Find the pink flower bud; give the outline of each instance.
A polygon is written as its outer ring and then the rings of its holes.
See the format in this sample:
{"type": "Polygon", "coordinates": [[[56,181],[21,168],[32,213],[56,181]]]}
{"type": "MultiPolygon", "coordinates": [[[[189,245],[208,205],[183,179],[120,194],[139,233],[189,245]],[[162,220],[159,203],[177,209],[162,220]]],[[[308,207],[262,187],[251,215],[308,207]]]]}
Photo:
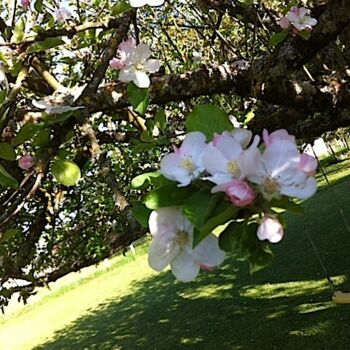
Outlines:
{"type": "Polygon", "coordinates": [[[110,66],[114,69],[120,70],[121,69],[125,66],[122,60],[117,58],[113,58],[113,59],[109,61],[110,66]]]}
{"type": "Polygon", "coordinates": [[[295,144],[295,136],[289,134],[287,130],[283,129],[279,129],[275,131],[270,134],[268,132],[265,128],[263,131],[263,140],[265,144],[266,148],[276,142],[282,141],[283,140],[288,141],[294,144],[295,144]]]}
{"type": "Polygon", "coordinates": [[[279,22],[280,27],[283,29],[288,29],[290,27],[290,23],[289,19],[285,16],[281,18],[279,22]]]}
{"type": "Polygon", "coordinates": [[[30,6],[30,0],[21,0],[21,6],[26,9],[30,6]]]}
{"type": "Polygon", "coordinates": [[[34,164],[34,160],[32,156],[30,155],[24,155],[18,159],[18,165],[21,169],[25,170],[29,170],[34,164]]]}
{"type": "Polygon", "coordinates": [[[314,176],[316,173],[317,168],[318,164],[316,159],[312,156],[309,155],[305,153],[302,153],[300,156],[300,160],[298,165],[298,169],[306,173],[310,176],[314,176]]]}
{"type": "Polygon", "coordinates": [[[230,198],[230,200],[235,206],[239,207],[243,207],[252,204],[255,198],[255,194],[253,189],[252,188],[246,181],[238,180],[232,180],[231,182],[226,185],[225,190],[226,195],[230,198]]]}
{"type": "Polygon", "coordinates": [[[284,233],[283,227],[277,219],[267,216],[266,215],[260,224],[257,231],[257,236],[261,241],[266,240],[267,240],[272,243],[277,243],[281,241],[283,237],[284,233]]]}

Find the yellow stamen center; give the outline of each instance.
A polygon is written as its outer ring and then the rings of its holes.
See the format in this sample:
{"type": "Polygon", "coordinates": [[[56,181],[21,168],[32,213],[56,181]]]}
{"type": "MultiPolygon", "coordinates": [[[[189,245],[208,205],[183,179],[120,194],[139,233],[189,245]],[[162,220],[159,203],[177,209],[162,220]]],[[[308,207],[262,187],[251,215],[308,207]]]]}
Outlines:
{"type": "Polygon", "coordinates": [[[265,179],[264,184],[264,189],[266,193],[268,193],[272,194],[277,192],[278,190],[279,192],[280,187],[279,183],[274,179],[270,177],[269,177],[265,179]]]}
{"type": "Polygon", "coordinates": [[[184,158],[182,161],[181,159],[180,166],[183,168],[191,172],[193,172],[196,168],[192,160],[193,159],[188,158],[184,158]]]}
{"type": "Polygon", "coordinates": [[[179,245],[179,246],[183,248],[183,247],[187,245],[189,241],[189,237],[188,233],[183,231],[179,231],[177,234],[177,242],[179,245]]]}
{"type": "Polygon", "coordinates": [[[239,177],[241,175],[241,171],[237,161],[233,160],[227,163],[227,171],[233,175],[235,177],[239,177]]]}

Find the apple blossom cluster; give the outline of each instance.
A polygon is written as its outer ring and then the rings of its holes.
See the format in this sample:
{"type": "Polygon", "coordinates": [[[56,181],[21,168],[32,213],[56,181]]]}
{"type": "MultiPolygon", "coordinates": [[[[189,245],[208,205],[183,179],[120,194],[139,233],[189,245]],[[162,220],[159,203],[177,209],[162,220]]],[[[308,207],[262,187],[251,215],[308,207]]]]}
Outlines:
{"type": "Polygon", "coordinates": [[[150,59],[151,53],[150,48],[145,44],[141,43],[137,45],[135,39],[131,37],[118,45],[118,56],[110,60],[110,66],[115,69],[120,70],[119,75],[119,80],[123,82],[128,82],[132,81],[138,88],[148,88],[150,85],[150,80],[147,73],[154,73],[158,71],[160,67],[160,61],[156,59],[150,59]]]}
{"type": "Polygon", "coordinates": [[[297,32],[305,30],[310,30],[317,24],[317,20],[310,16],[310,10],[303,7],[297,8],[299,7],[294,6],[288,12],[279,22],[281,28],[286,29],[291,28],[297,32]]]}
{"type": "MultiPolygon", "coordinates": [[[[317,187],[315,177],[317,162],[315,158],[298,150],[295,138],[282,128],[271,133],[266,130],[263,131],[262,139],[257,135],[253,138],[252,132],[246,129],[237,128],[232,131],[226,131],[215,135],[209,143],[203,132],[195,131],[187,134],[179,148],[174,146],[174,152],[164,156],[160,164],[160,173],[169,180],[176,182],[179,191],[185,187],[208,188],[213,195],[222,192],[224,201],[244,212],[246,222],[253,220],[257,222],[256,236],[261,241],[277,243],[283,238],[284,232],[283,226],[275,212],[270,207],[272,201],[287,198],[307,199],[316,192],[317,187]]],[[[161,271],[170,264],[172,273],[181,281],[191,281],[196,277],[201,269],[212,270],[224,261],[224,252],[220,249],[217,236],[210,233],[193,248],[194,227],[180,206],[170,206],[156,209],[149,217],[149,228],[153,239],[149,252],[149,264],[155,271],[161,271]]]]}

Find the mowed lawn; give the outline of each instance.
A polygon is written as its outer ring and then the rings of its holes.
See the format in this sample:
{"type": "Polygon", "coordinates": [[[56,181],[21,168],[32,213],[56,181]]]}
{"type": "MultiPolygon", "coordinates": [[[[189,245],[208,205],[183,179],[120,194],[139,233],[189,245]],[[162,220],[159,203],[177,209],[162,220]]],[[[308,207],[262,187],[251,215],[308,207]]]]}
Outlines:
{"type": "Polygon", "coordinates": [[[88,278],[78,280],[80,274],[72,276],[77,282],[52,292],[37,303],[24,308],[19,312],[0,318],[0,350],[7,350],[74,350],[92,349],[96,350],[179,349],[250,349],[254,350],[289,349],[318,349],[341,350],[350,349],[350,305],[336,306],[331,300],[331,292],[306,232],[312,237],[321,257],[339,289],[350,292],[350,234],[347,230],[343,217],[350,222],[350,179],[344,176],[349,175],[350,161],[345,161],[327,169],[332,186],[328,188],[323,178],[319,176],[320,190],[313,198],[305,203],[306,216],[287,216],[288,227],[284,241],[275,246],[276,257],[273,265],[250,276],[246,263],[228,258],[223,267],[212,273],[202,273],[196,281],[187,284],[176,282],[169,271],[159,274],[154,273],[147,267],[147,258],[141,247],[134,260],[129,257],[126,265],[123,256],[113,260],[113,266],[88,278]]]}

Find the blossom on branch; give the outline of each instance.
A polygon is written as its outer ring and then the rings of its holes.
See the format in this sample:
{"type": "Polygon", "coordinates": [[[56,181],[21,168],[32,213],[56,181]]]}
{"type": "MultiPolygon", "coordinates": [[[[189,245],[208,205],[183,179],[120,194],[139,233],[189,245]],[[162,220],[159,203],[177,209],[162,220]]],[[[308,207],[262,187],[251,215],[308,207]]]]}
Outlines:
{"type": "Polygon", "coordinates": [[[299,8],[294,6],[290,10],[280,21],[280,25],[283,29],[287,29],[291,26],[292,26],[298,31],[307,30],[311,30],[313,26],[317,25],[317,20],[314,18],[310,16],[311,11],[310,10],[303,7],[299,8]]]}
{"type": "Polygon", "coordinates": [[[301,159],[301,155],[291,137],[286,131],[279,130],[269,136],[265,131],[264,140],[269,140],[263,153],[257,148],[259,141],[257,138],[244,154],[242,162],[243,166],[243,170],[249,181],[258,185],[261,192],[266,200],[270,200],[273,198],[278,198],[283,195],[304,199],[311,197],[316,191],[317,187],[316,180],[305,171],[300,168],[301,159]],[[276,140],[272,137],[276,135],[276,140]]]}
{"type": "Polygon", "coordinates": [[[136,41],[132,38],[131,38],[119,44],[118,51],[119,58],[113,58],[109,63],[112,68],[120,70],[119,76],[119,80],[123,82],[134,82],[134,84],[140,88],[148,88],[150,85],[150,80],[147,73],[154,73],[158,71],[160,67],[160,61],[156,59],[150,59],[151,53],[150,49],[147,45],[142,43],[136,46],[136,41]]]}
{"type": "Polygon", "coordinates": [[[225,260],[225,253],[219,248],[217,236],[210,234],[205,238],[193,249],[193,226],[183,215],[180,209],[173,207],[165,207],[152,212],[149,219],[149,227],[153,240],[149,249],[148,261],[150,266],[156,271],[160,272],[168,265],[170,264],[172,272],[177,279],[183,282],[188,282],[194,280],[198,274],[201,268],[208,270],[220,265],[225,260]]]}
{"type": "Polygon", "coordinates": [[[21,3],[21,6],[25,9],[29,8],[31,0],[21,0],[20,5],[21,3]]]}
{"type": "Polygon", "coordinates": [[[206,145],[206,138],[204,134],[200,132],[192,132],[187,134],[180,148],[174,147],[174,152],[167,155],[161,160],[160,171],[166,178],[179,182],[180,187],[188,185],[204,171],[203,160],[203,155],[206,145]]]}

